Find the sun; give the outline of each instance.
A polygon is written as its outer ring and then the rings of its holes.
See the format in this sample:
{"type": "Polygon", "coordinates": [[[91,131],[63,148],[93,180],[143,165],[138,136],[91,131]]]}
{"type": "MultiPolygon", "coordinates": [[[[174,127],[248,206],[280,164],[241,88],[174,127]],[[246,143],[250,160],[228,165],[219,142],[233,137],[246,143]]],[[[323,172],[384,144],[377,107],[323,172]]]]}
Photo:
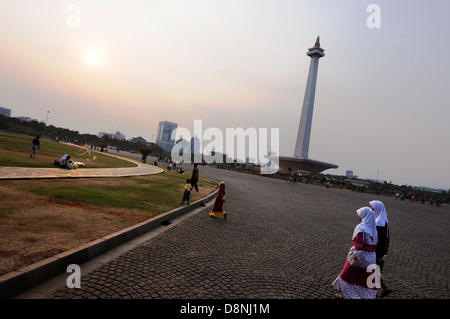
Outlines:
{"type": "Polygon", "coordinates": [[[90,50],[85,53],[85,57],[88,63],[92,65],[99,65],[101,62],[101,58],[100,54],[96,51],[94,50],[90,50]]]}

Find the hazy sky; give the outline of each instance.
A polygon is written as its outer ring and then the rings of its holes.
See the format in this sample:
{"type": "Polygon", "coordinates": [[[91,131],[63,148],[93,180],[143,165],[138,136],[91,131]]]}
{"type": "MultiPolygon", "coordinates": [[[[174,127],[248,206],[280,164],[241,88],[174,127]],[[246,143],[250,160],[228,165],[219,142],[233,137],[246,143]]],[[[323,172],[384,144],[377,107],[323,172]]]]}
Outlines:
{"type": "Polygon", "coordinates": [[[450,104],[448,100],[450,78],[449,1],[382,0],[192,0],[92,1],[0,0],[0,106],[12,109],[12,116],[28,116],[44,122],[49,111],[48,124],[93,134],[120,131],[128,138],[139,136],[155,140],[158,121],[168,119],[192,131],[194,120],[203,120],[203,128],[280,128],[280,155],[293,156],[310,59],[306,54],[319,34],[326,56],[320,60],[309,158],[336,164],[340,167],[326,172],[343,175],[347,169],[362,178],[377,178],[398,184],[450,188],[450,104]],[[381,10],[379,28],[368,28],[367,21],[371,13],[366,10],[370,4],[377,4],[381,10]]]}

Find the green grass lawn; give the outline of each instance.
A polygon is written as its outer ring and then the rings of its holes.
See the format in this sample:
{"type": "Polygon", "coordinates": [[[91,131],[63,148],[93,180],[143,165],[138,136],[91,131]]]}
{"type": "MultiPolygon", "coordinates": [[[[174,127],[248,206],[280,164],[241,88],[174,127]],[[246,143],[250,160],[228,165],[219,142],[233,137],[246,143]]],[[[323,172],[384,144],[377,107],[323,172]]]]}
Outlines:
{"type": "MultiPolygon", "coordinates": [[[[173,209],[180,206],[179,204],[182,198],[185,183],[190,174],[184,175],[174,172],[166,172],[168,173],[136,177],[111,178],[79,179],[33,180],[15,181],[10,181],[11,187],[18,187],[22,190],[28,191],[35,194],[49,197],[60,200],[82,204],[101,207],[112,207],[136,210],[142,213],[149,213],[156,215],[173,209]]],[[[204,177],[200,177],[198,184],[200,192],[191,191],[191,202],[192,202],[205,196],[217,189],[216,183],[204,177]]]]}
{"type": "Polygon", "coordinates": [[[29,167],[43,168],[48,167],[53,167],[54,160],[59,160],[65,154],[69,154],[74,161],[84,163],[86,168],[105,168],[132,167],[137,165],[130,162],[105,155],[100,152],[93,152],[91,157],[87,154],[85,149],[75,146],[43,139],[40,139],[41,145],[35,158],[30,158],[32,144],[30,143],[34,137],[0,132],[0,166],[29,167]],[[95,161],[92,156],[96,157],[95,161]]]}
{"type": "MultiPolygon", "coordinates": [[[[9,187],[39,195],[64,201],[100,207],[111,207],[127,209],[155,215],[171,210],[179,206],[186,181],[192,174],[188,171],[185,176],[173,170],[162,174],[134,177],[112,178],[44,179],[11,181],[1,181],[9,187]]],[[[76,161],[84,162],[88,168],[116,167],[129,167],[135,165],[127,161],[111,157],[99,152],[95,152],[96,160],[90,160],[87,154],[81,155],[84,151],[80,151],[80,147],[55,142],[41,139],[41,147],[34,159],[30,158],[31,144],[33,137],[14,134],[0,133],[0,166],[33,167],[53,167],[53,161],[60,158],[63,154],[69,154],[76,161]]],[[[198,183],[200,192],[191,192],[191,202],[206,196],[217,189],[217,183],[201,176],[198,183]]],[[[166,169],[166,164],[160,164],[159,167],[166,169]]]]}

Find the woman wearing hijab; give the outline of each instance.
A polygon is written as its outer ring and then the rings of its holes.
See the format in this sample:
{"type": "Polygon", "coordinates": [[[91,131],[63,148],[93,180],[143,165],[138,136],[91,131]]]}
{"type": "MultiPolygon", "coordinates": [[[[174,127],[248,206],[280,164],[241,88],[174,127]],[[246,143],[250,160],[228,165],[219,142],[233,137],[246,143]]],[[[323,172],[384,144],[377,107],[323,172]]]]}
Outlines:
{"type": "Polygon", "coordinates": [[[226,213],[224,209],[223,208],[223,204],[225,201],[225,195],[226,193],[225,188],[225,183],[220,181],[219,188],[215,201],[213,208],[209,214],[212,217],[219,217],[224,215],[225,220],[226,218],[226,213]]]}
{"type": "MultiPolygon", "coordinates": [[[[389,234],[387,214],[384,204],[380,201],[374,200],[369,203],[371,208],[374,212],[376,225],[378,236],[378,243],[376,251],[376,263],[380,268],[380,272],[382,272],[384,264],[384,258],[387,254],[389,245],[389,234]]],[[[385,297],[387,295],[391,293],[391,291],[388,286],[384,282],[382,277],[381,280],[381,289],[382,287],[381,297],[385,297]]]]}
{"type": "Polygon", "coordinates": [[[376,263],[376,249],[378,238],[375,221],[375,213],[368,207],[364,207],[356,210],[361,222],[355,227],[352,238],[353,242],[343,269],[332,285],[340,293],[338,297],[348,299],[375,299],[377,295],[377,287],[372,288],[367,286],[368,279],[371,273],[367,271],[368,266],[376,263]]]}

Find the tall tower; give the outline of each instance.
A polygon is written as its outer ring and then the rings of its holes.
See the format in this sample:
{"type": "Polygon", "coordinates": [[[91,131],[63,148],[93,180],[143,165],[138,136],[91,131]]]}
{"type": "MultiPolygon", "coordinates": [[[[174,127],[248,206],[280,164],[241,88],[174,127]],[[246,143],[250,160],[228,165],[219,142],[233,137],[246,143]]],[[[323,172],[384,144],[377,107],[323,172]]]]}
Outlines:
{"type": "Polygon", "coordinates": [[[314,103],[318,70],[319,60],[320,58],[325,56],[324,51],[325,50],[320,47],[319,36],[318,36],[314,46],[308,50],[307,55],[311,58],[309,71],[301,116],[299,124],[297,139],[294,153],[294,157],[299,157],[304,159],[308,159],[309,146],[310,140],[312,122],[314,103]]]}
{"type": "Polygon", "coordinates": [[[311,59],[309,71],[301,116],[298,131],[297,139],[294,154],[294,156],[266,156],[270,159],[273,160],[276,165],[278,165],[279,169],[285,173],[291,174],[310,175],[315,175],[329,169],[339,168],[336,164],[310,159],[308,157],[311,130],[314,102],[316,85],[317,79],[319,59],[325,56],[324,51],[320,46],[319,38],[318,36],[314,46],[308,50],[307,54],[311,59]]]}

